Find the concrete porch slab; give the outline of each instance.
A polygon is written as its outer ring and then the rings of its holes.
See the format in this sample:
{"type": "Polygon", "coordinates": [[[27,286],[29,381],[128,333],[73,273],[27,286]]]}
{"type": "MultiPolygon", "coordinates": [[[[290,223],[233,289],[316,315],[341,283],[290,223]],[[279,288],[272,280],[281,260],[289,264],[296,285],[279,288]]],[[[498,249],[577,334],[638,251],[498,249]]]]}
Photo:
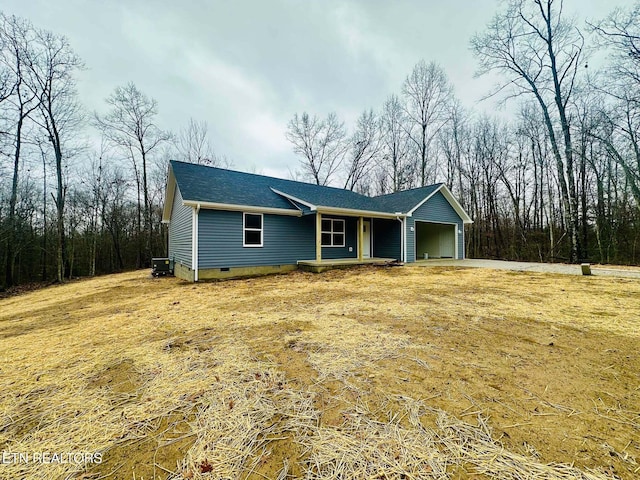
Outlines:
{"type": "Polygon", "coordinates": [[[338,259],[310,260],[304,260],[298,261],[299,268],[305,271],[310,271],[316,273],[338,268],[346,268],[359,265],[382,265],[392,263],[397,259],[376,257],[371,257],[360,260],[355,258],[338,259]]]}

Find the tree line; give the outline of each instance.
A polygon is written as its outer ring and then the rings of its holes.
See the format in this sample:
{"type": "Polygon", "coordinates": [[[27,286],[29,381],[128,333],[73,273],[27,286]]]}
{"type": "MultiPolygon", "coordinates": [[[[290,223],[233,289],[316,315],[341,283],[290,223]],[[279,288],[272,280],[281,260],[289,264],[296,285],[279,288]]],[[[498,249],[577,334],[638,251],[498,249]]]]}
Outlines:
{"type": "Polygon", "coordinates": [[[160,223],[168,158],[213,165],[230,162],[214,153],[206,122],[191,120],[177,135],[166,131],[156,124],[158,103],[131,83],[116,87],[106,100],[104,112],[87,112],[79,103],[76,80],[84,65],[65,37],[36,27],[25,19],[0,13],[0,257],[0,288],[32,281],[62,281],[73,276],[99,274],[149,266],[151,255],[166,254],[166,239],[160,223]],[[88,131],[100,140],[97,147],[88,137],[88,131]]]}
{"type": "Polygon", "coordinates": [[[308,113],[296,114],[289,122],[286,134],[300,160],[298,175],[320,184],[335,184],[367,194],[381,194],[442,182],[449,186],[475,221],[467,233],[467,255],[474,257],[506,258],[521,260],[620,263],[640,263],[640,148],[639,139],[640,103],[640,2],[630,9],[615,9],[605,20],[582,25],[564,13],[562,0],[512,0],[469,42],[478,64],[477,75],[494,74],[500,82],[487,96],[506,104],[514,113],[508,116],[480,114],[462,107],[444,70],[436,63],[419,62],[405,79],[399,93],[390,95],[380,108],[364,110],[350,132],[334,112],[323,118],[308,113]],[[611,59],[594,69],[588,62],[606,56],[611,59]]]}
{"type": "MultiPolygon", "coordinates": [[[[580,24],[563,13],[561,0],[511,0],[471,42],[480,75],[494,73],[502,81],[489,96],[506,103],[514,114],[502,115],[481,114],[461,106],[444,69],[434,62],[420,61],[407,76],[400,89],[377,108],[367,108],[349,130],[337,115],[295,114],[284,132],[301,161],[292,176],[319,184],[339,186],[373,196],[444,181],[476,222],[467,230],[467,256],[526,260],[619,263],[640,263],[640,146],[638,137],[640,65],[640,2],[630,9],[617,9],[600,22],[580,24]],[[604,51],[608,60],[596,62],[604,51]]],[[[36,27],[27,20],[0,13],[0,287],[6,288],[22,282],[55,280],[149,266],[151,256],[166,253],[166,233],[160,223],[167,163],[170,158],[204,164],[230,166],[230,160],[215,154],[206,122],[192,120],[177,134],[157,126],[158,103],[131,83],[116,87],[100,112],[87,112],[79,102],[76,81],[84,65],[65,37],[36,27]]]]}

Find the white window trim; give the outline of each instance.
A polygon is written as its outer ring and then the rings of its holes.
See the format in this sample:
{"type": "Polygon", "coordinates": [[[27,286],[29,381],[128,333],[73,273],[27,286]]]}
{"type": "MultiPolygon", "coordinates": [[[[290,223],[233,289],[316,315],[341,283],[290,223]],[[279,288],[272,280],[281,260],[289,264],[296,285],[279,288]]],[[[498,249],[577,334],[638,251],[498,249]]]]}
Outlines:
{"type": "Polygon", "coordinates": [[[331,245],[320,244],[324,248],[344,248],[346,245],[346,221],[343,219],[338,219],[322,217],[322,221],[331,221],[331,231],[321,230],[321,234],[331,234],[331,245]],[[343,243],[340,245],[333,245],[334,234],[342,234],[343,238],[343,243]],[[334,222],[342,222],[343,226],[342,232],[336,231],[334,229],[334,222]]]}
{"type": "Polygon", "coordinates": [[[243,226],[242,233],[243,243],[243,247],[252,248],[258,248],[263,247],[264,241],[264,215],[261,213],[243,212],[243,226]],[[245,244],[245,231],[260,231],[260,244],[245,244]],[[255,228],[246,228],[246,215],[256,215],[261,217],[261,229],[255,228]]]}

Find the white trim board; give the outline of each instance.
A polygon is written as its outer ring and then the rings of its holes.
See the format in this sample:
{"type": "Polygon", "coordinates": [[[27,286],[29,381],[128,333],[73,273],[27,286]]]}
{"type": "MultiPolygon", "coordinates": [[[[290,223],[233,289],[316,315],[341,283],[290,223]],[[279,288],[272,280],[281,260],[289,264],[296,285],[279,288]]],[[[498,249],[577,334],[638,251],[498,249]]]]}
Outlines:
{"type": "Polygon", "coordinates": [[[405,216],[401,221],[401,237],[402,247],[401,245],[402,251],[402,261],[403,263],[407,263],[408,259],[407,254],[407,219],[405,216]]]}
{"type": "Polygon", "coordinates": [[[264,217],[263,213],[243,212],[243,226],[242,230],[243,242],[243,248],[262,248],[264,245],[264,217]],[[245,233],[248,231],[260,231],[260,244],[247,244],[245,233]],[[254,228],[246,228],[246,215],[254,215],[260,217],[260,229],[254,228]]]}
{"type": "Polygon", "coordinates": [[[373,251],[372,242],[373,238],[372,219],[363,219],[363,235],[364,233],[364,225],[366,224],[368,225],[368,229],[369,243],[368,241],[369,256],[367,257],[364,256],[365,250],[365,245],[364,236],[363,239],[363,258],[371,258],[373,255],[373,251]]]}
{"type": "Polygon", "coordinates": [[[306,206],[310,209],[312,210],[316,210],[316,206],[299,198],[280,191],[271,187],[270,188],[273,192],[286,198],[291,201],[293,201],[302,205],[306,206]]]}
{"type": "Polygon", "coordinates": [[[342,208],[327,207],[321,206],[317,206],[317,211],[322,214],[331,215],[340,215],[356,217],[380,218],[395,219],[399,217],[405,217],[405,214],[401,214],[380,212],[361,210],[342,208]]]}
{"type": "Polygon", "coordinates": [[[294,216],[302,217],[302,212],[299,210],[293,210],[270,207],[261,207],[246,205],[240,205],[219,203],[207,202],[201,202],[189,200],[183,200],[184,205],[193,207],[198,206],[204,209],[249,212],[294,216]]]}
{"type": "Polygon", "coordinates": [[[198,234],[199,230],[198,219],[200,207],[201,206],[197,205],[193,207],[192,218],[192,269],[194,272],[194,282],[198,282],[198,267],[199,269],[198,260],[199,255],[198,248],[198,234]]]}
{"type": "Polygon", "coordinates": [[[177,183],[173,174],[172,168],[169,166],[168,176],[167,181],[167,185],[165,201],[163,208],[162,220],[161,223],[169,223],[171,218],[174,199],[175,195],[175,191],[177,187],[177,183]]]}

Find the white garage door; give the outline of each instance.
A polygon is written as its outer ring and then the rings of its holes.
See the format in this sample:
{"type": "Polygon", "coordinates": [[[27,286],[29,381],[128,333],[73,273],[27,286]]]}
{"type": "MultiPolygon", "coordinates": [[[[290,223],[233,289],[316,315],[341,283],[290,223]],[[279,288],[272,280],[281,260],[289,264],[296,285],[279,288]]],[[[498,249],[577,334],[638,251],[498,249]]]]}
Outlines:
{"type": "Polygon", "coordinates": [[[456,225],[431,222],[416,221],[415,236],[416,259],[422,259],[426,253],[429,258],[455,258],[456,252],[456,225]]]}
{"type": "Polygon", "coordinates": [[[443,228],[440,232],[439,247],[440,245],[440,256],[443,258],[453,258],[455,255],[455,226],[448,228],[443,228]]]}

